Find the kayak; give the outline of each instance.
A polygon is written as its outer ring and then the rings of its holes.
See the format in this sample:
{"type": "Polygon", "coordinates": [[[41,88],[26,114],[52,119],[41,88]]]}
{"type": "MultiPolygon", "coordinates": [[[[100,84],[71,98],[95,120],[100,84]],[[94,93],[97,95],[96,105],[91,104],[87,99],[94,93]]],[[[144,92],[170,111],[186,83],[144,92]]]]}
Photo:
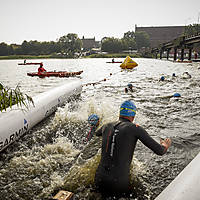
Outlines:
{"type": "Polygon", "coordinates": [[[30,72],[26,74],[29,76],[33,76],[31,77],[36,76],[37,76],[41,78],[46,77],[51,77],[49,76],[54,77],[72,77],[78,75],[80,75],[83,71],[74,72],[60,71],[56,72],[52,71],[48,72],[43,72],[39,74],[37,73],[39,72],[30,72]]]}
{"type": "Polygon", "coordinates": [[[105,62],[108,63],[122,63],[122,61],[115,61],[113,62],[105,62]]]}
{"type": "Polygon", "coordinates": [[[40,65],[42,63],[34,63],[30,62],[32,63],[18,63],[18,65],[40,65]]]}

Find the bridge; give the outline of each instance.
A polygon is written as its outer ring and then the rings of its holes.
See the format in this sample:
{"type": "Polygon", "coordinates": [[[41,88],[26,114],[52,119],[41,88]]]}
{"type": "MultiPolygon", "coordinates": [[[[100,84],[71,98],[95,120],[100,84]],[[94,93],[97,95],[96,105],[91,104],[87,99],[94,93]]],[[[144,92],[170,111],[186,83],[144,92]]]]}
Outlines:
{"type": "Polygon", "coordinates": [[[174,55],[174,61],[178,60],[177,59],[177,50],[180,49],[181,49],[181,61],[185,60],[184,59],[184,50],[187,49],[189,50],[188,56],[188,60],[190,61],[192,57],[192,52],[194,44],[199,43],[200,43],[200,33],[196,34],[198,35],[182,36],[181,36],[171,41],[164,43],[160,44],[158,48],[156,48],[152,49],[152,53],[156,53],[156,59],[157,57],[158,52],[160,55],[160,59],[162,59],[163,54],[166,50],[167,52],[167,59],[169,59],[169,54],[171,49],[173,49],[174,55]]]}

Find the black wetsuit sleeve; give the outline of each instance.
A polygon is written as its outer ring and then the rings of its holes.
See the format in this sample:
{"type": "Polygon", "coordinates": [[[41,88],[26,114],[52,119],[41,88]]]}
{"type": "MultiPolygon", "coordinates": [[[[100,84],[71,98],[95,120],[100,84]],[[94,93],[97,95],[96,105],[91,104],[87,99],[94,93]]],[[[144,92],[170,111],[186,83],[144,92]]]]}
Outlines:
{"type": "Polygon", "coordinates": [[[102,136],[103,126],[102,127],[98,129],[95,133],[96,133],[96,136],[102,136]]]}
{"type": "Polygon", "coordinates": [[[152,138],[142,127],[137,127],[138,138],[141,142],[155,153],[158,155],[162,155],[165,154],[166,150],[164,146],[161,145],[152,138]]]}

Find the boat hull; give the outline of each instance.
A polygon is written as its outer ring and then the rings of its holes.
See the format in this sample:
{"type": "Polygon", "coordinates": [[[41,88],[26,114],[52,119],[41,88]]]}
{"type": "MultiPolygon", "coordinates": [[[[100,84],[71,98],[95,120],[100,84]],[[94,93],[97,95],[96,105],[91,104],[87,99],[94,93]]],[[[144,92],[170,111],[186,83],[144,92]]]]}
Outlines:
{"type": "Polygon", "coordinates": [[[42,63],[18,63],[18,65],[40,65],[42,63]]]}
{"type": "Polygon", "coordinates": [[[69,72],[61,71],[59,72],[44,72],[39,74],[36,72],[31,73],[27,73],[28,76],[32,76],[33,78],[33,76],[44,77],[71,77],[79,75],[84,71],[73,72],[69,72]]]}
{"type": "Polygon", "coordinates": [[[122,61],[116,61],[114,62],[105,62],[108,63],[122,63],[122,61]]]}

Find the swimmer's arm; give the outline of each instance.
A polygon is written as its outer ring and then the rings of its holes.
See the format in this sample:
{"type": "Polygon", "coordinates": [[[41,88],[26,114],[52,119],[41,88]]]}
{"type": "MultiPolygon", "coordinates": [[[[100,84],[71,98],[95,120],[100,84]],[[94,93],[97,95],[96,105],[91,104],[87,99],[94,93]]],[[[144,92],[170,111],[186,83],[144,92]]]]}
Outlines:
{"type": "Polygon", "coordinates": [[[168,147],[169,148],[171,144],[171,139],[167,138],[164,140],[160,140],[160,144],[153,139],[142,127],[138,127],[139,131],[139,132],[138,136],[140,141],[146,146],[150,149],[155,153],[158,155],[164,155],[167,151],[168,147]]]}

